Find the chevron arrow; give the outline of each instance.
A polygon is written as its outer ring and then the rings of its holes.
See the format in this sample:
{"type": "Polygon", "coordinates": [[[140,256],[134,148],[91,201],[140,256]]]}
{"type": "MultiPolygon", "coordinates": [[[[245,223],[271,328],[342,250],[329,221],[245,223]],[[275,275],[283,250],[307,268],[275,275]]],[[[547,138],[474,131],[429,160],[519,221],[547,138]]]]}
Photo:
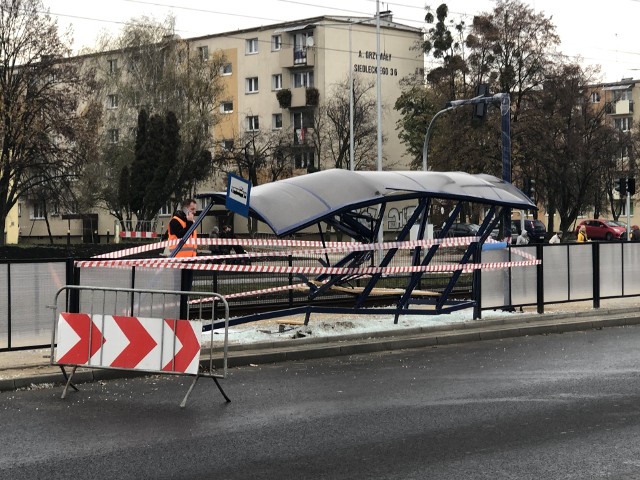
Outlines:
{"type": "Polygon", "coordinates": [[[82,365],[88,363],[90,358],[99,350],[106,341],[102,335],[99,329],[91,320],[89,315],[80,313],[61,313],[60,315],[79,337],[79,339],[62,357],[57,360],[58,363],[82,365]],[[91,345],[89,344],[91,337],[91,345]]]}
{"type": "Polygon", "coordinates": [[[136,317],[119,316],[113,315],[112,317],[129,341],[128,345],[124,348],[120,354],[111,362],[110,366],[118,368],[135,368],[153,349],[158,344],[136,317]]]}
{"type": "MultiPolygon", "coordinates": [[[[164,319],[168,326],[173,330],[175,335],[182,345],[180,349],[173,358],[163,367],[162,371],[170,371],[188,373],[197,373],[197,363],[195,366],[195,371],[191,372],[187,372],[190,366],[194,369],[192,365],[194,359],[200,352],[200,343],[194,331],[194,326],[189,320],[178,320],[164,319]]],[[[193,323],[197,326],[201,324],[198,322],[193,323]]]]}

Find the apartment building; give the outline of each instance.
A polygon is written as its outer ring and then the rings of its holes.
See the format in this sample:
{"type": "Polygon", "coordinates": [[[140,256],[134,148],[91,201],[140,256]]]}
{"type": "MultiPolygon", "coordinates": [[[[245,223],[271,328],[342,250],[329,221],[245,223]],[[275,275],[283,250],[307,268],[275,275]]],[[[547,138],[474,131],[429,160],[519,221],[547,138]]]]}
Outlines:
{"type": "MultiPolygon", "coordinates": [[[[400,92],[400,83],[403,78],[423,72],[424,62],[420,50],[415,48],[422,39],[422,30],[394,22],[389,11],[380,15],[380,33],[378,37],[376,17],[323,16],[255,28],[186,39],[189,51],[196,52],[204,60],[218,51],[224,53],[225,63],[221,67],[225,92],[220,101],[220,120],[211,131],[217,149],[232,149],[234,140],[245,132],[260,131],[282,132],[291,141],[293,174],[301,174],[318,169],[333,167],[326,158],[319,158],[311,140],[314,127],[314,117],[325,101],[333,95],[338,87],[357,80],[377,82],[378,42],[380,46],[380,94],[382,110],[381,130],[384,137],[382,168],[408,169],[410,159],[398,138],[396,127],[400,115],[392,108],[400,92]]],[[[71,215],[59,215],[48,219],[54,237],[63,242],[69,234],[75,241],[90,241],[114,234],[115,219],[105,211],[99,209],[89,220],[71,215]]],[[[47,234],[47,228],[38,206],[26,201],[20,204],[19,229],[21,241],[43,239],[47,234]]],[[[127,120],[131,124],[106,127],[104,134],[113,142],[117,142],[135,127],[135,108],[127,120]]],[[[119,69],[117,52],[105,52],[97,56],[106,72],[119,69]]],[[[124,108],[114,90],[105,97],[107,115],[124,108]]],[[[167,210],[160,213],[158,228],[166,228],[172,212],[167,210]]],[[[207,190],[224,188],[221,177],[207,186],[207,190]]],[[[377,94],[375,87],[370,94],[377,94]]]]}
{"type": "MultiPolygon", "coordinates": [[[[629,78],[624,78],[620,81],[599,84],[591,86],[590,97],[590,103],[605,108],[606,120],[618,130],[630,134],[633,127],[638,125],[640,121],[640,111],[636,105],[640,105],[640,80],[629,78]]],[[[626,148],[619,152],[617,169],[620,173],[620,177],[624,177],[633,169],[635,160],[631,149],[626,148]]],[[[621,212],[621,220],[626,220],[626,198],[618,196],[618,205],[617,210],[621,212]]],[[[638,195],[633,195],[630,202],[630,215],[632,224],[640,222],[633,219],[638,195]]]]}

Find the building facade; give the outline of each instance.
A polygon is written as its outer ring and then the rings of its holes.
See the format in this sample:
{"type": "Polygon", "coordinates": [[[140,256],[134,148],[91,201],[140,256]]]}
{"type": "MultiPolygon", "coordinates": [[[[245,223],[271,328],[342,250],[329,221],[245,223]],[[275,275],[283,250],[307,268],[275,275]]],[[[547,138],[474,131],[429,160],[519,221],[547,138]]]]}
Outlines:
{"type": "MultiPolygon", "coordinates": [[[[249,132],[279,133],[289,142],[291,170],[294,175],[334,166],[328,156],[320,156],[313,140],[320,108],[339,90],[356,82],[375,83],[380,78],[382,149],[382,169],[408,169],[410,161],[397,135],[396,124],[400,117],[393,107],[401,92],[401,79],[424,72],[423,54],[416,47],[422,39],[422,30],[393,22],[390,12],[381,14],[379,38],[375,17],[346,17],[324,16],[250,29],[186,39],[189,50],[205,60],[221,52],[225,58],[221,70],[224,93],[219,102],[219,120],[209,133],[214,137],[214,149],[231,150],[239,137],[249,132]],[[380,53],[379,63],[377,57],[378,41],[380,53]]],[[[105,236],[115,234],[115,218],[102,209],[91,220],[53,213],[49,223],[53,236],[62,241],[71,236],[75,241],[105,241],[105,236]]],[[[40,240],[47,236],[47,227],[38,206],[26,200],[20,207],[19,229],[21,240],[40,240]]],[[[135,128],[135,123],[105,126],[104,133],[115,144],[135,128]]],[[[117,52],[105,52],[94,56],[94,61],[103,62],[103,71],[112,73],[119,68],[117,52]]],[[[126,107],[120,103],[115,90],[106,94],[105,111],[107,115],[126,107]]],[[[202,187],[207,190],[224,188],[226,179],[221,174],[202,187]]],[[[172,212],[168,209],[160,212],[156,230],[166,228],[172,212]]],[[[130,123],[137,117],[132,108],[134,114],[128,116],[130,123]]],[[[378,87],[368,92],[375,97],[378,87]]]]}

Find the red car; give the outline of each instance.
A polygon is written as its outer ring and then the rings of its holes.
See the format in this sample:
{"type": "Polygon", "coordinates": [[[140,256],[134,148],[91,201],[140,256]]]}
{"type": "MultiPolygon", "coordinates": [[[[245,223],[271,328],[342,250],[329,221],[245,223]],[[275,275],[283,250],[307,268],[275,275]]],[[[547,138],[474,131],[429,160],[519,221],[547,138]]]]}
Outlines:
{"type": "Polygon", "coordinates": [[[587,237],[592,240],[606,240],[606,241],[626,239],[626,227],[621,226],[618,222],[600,219],[587,219],[589,220],[584,220],[577,225],[575,231],[576,235],[583,224],[586,228],[587,237]]]}

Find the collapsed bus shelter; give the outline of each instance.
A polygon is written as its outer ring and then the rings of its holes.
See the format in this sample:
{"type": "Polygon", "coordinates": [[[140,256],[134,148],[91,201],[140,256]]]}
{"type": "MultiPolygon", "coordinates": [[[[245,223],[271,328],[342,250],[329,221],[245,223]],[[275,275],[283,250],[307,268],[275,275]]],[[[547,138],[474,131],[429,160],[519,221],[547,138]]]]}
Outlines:
{"type": "MultiPolygon", "coordinates": [[[[332,169],[252,187],[249,202],[249,215],[268,226],[278,238],[288,238],[315,227],[324,247],[336,242],[326,242],[328,228],[352,238],[357,248],[344,243],[343,256],[333,262],[326,253],[318,258],[323,269],[311,269],[312,274],[296,272],[295,274],[308,289],[308,301],[306,305],[276,311],[253,314],[234,319],[233,324],[305,313],[307,323],[311,312],[342,313],[393,313],[396,322],[401,314],[440,314],[475,306],[475,299],[455,300],[450,295],[463,272],[478,272],[481,267],[474,263],[493,230],[511,209],[532,210],[537,208],[526,195],[511,184],[489,175],[457,172],[387,171],[353,171],[332,169]],[[369,309],[365,305],[370,296],[376,293],[377,283],[389,272],[408,273],[406,281],[393,307],[369,309]],[[392,242],[378,243],[386,209],[391,202],[413,200],[418,204],[392,242]],[[486,211],[477,236],[464,239],[450,239],[447,234],[466,202],[483,206],[486,211]],[[430,207],[435,200],[446,200],[453,206],[436,238],[424,240],[430,207]],[[354,301],[351,307],[313,304],[326,291],[340,288],[354,293],[354,301]],[[447,272],[450,276],[443,290],[433,295],[418,288],[425,272],[447,272]],[[430,265],[438,249],[452,243],[465,249],[456,265],[430,265]],[[411,265],[401,269],[389,267],[400,250],[410,250],[411,265]],[[355,290],[351,283],[356,278],[366,281],[364,286],[355,290]],[[387,251],[378,258],[377,265],[371,265],[374,251],[387,251]],[[417,241],[407,241],[413,226],[417,227],[417,241]],[[428,307],[411,308],[413,304],[428,307]]],[[[226,193],[219,192],[198,195],[208,203],[192,228],[196,228],[201,220],[214,205],[225,205],[226,193]]],[[[180,250],[183,241],[173,251],[180,250]]]]}

